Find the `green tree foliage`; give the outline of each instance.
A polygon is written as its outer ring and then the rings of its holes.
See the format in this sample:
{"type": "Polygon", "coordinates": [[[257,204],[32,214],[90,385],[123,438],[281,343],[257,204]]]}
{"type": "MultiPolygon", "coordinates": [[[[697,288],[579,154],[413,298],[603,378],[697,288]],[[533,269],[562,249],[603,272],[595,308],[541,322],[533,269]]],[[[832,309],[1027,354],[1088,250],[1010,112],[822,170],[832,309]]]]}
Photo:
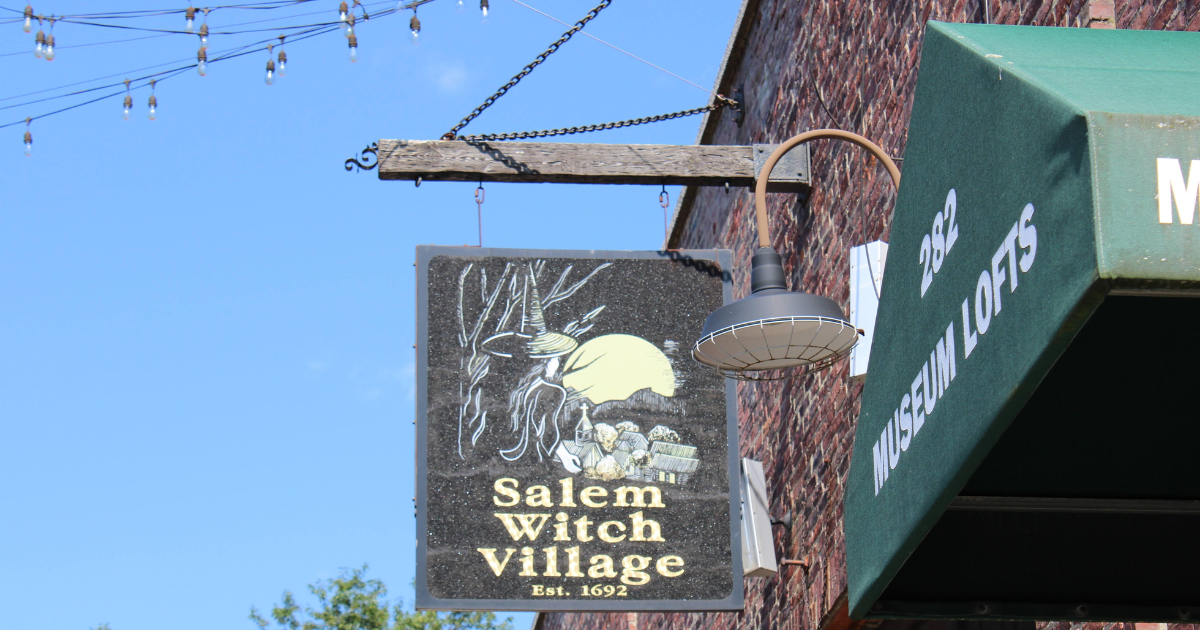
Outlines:
{"type": "MultiPolygon", "coordinates": [[[[286,630],[512,630],[511,617],[499,623],[492,612],[458,612],[446,613],[406,611],[401,601],[393,604],[387,598],[387,589],[379,579],[365,579],[367,565],[360,569],[343,569],[338,578],[309,585],[309,590],[318,602],[316,607],[306,607],[302,612],[291,592],[285,590],[282,603],[272,609],[271,616],[279,628],[286,630]]],[[[252,606],[249,618],[262,630],[267,630],[270,622],[252,606]]]]}

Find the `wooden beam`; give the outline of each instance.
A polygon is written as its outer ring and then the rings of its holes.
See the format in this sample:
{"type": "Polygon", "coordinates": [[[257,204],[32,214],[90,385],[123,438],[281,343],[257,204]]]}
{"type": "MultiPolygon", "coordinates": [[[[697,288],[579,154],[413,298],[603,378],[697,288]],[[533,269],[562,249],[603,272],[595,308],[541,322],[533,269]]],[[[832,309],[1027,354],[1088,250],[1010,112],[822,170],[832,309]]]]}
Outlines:
{"type": "MultiPolygon", "coordinates": [[[[378,144],[378,175],[381,180],[492,182],[625,184],[660,185],[722,186],[753,187],[756,175],[756,154],[768,155],[771,151],[764,146],[590,144],[574,143],[380,140],[378,144]]],[[[804,151],[792,169],[776,167],[770,190],[782,192],[801,190],[808,182],[808,156],[804,151]]]]}

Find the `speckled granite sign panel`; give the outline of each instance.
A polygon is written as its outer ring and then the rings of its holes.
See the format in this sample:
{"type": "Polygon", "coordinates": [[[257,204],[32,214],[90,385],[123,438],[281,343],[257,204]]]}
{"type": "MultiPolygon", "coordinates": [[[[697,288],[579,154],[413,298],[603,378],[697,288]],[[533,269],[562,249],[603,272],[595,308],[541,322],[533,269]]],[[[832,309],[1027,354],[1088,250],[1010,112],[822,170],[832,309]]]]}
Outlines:
{"type": "Polygon", "coordinates": [[[730,298],[728,251],[630,252],[582,252],[423,247],[418,248],[419,327],[418,370],[418,543],[417,606],[426,610],[741,610],[742,600],[737,485],[737,429],[733,386],[689,357],[706,316],[730,298]]]}

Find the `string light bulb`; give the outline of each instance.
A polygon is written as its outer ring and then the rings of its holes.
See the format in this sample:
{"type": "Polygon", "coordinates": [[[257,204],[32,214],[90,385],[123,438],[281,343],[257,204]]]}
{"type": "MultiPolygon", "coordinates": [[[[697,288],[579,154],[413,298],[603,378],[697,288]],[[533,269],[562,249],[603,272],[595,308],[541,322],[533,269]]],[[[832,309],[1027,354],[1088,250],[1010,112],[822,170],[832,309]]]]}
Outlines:
{"type": "Polygon", "coordinates": [[[198,50],[197,59],[197,71],[200,76],[207,76],[208,70],[207,47],[202,47],[198,50]]]}
{"type": "Polygon", "coordinates": [[[199,33],[200,38],[200,42],[201,48],[206,48],[208,45],[209,34],[209,30],[206,22],[201,25],[199,33]]]}
{"type": "Polygon", "coordinates": [[[35,56],[40,59],[44,57],[44,53],[45,35],[39,25],[39,30],[35,38],[35,56]]]}
{"type": "Polygon", "coordinates": [[[185,28],[186,32],[191,33],[194,31],[194,21],[196,9],[189,5],[185,12],[186,23],[185,28]]]}
{"type": "Polygon", "coordinates": [[[55,53],[54,49],[55,43],[55,38],[52,31],[47,37],[43,54],[45,59],[52,62],[55,58],[55,53]]]}
{"type": "Polygon", "coordinates": [[[24,155],[28,157],[32,157],[32,136],[29,127],[31,120],[30,118],[26,118],[27,129],[25,130],[23,139],[24,143],[24,155]]]}
{"type": "Polygon", "coordinates": [[[456,9],[456,11],[460,13],[464,11],[464,0],[457,0],[456,9]]]}
{"type": "Polygon", "coordinates": [[[267,45],[268,59],[266,66],[266,72],[265,83],[269,86],[275,84],[275,63],[271,56],[273,47],[272,43],[267,45]]]}
{"type": "Polygon", "coordinates": [[[342,1],[339,6],[339,20],[343,22],[347,20],[348,16],[348,6],[346,2],[342,1]]]}
{"type": "Polygon", "coordinates": [[[126,79],[124,82],[127,92],[124,98],[123,107],[123,120],[129,120],[133,103],[131,95],[129,91],[130,89],[130,80],[126,79]]]}
{"type": "Polygon", "coordinates": [[[356,35],[351,34],[349,38],[349,58],[352,63],[358,61],[357,52],[357,46],[358,44],[356,35]]]}
{"type": "Polygon", "coordinates": [[[148,101],[149,109],[148,118],[153,121],[157,119],[157,112],[158,104],[156,96],[154,92],[156,80],[151,79],[150,84],[152,91],[148,101]]]}
{"type": "Polygon", "coordinates": [[[279,36],[280,41],[279,45],[281,49],[278,55],[277,75],[280,77],[286,76],[286,67],[287,57],[286,53],[283,49],[283,47],[285,36],[279,36]]]}
{"type": "Polygon", "coordinates": [[[348,16],[346,22],[346,26],[344,30],[344,35],[348,38],[353,37],[355,34],[354,28],[356,20],[354,15],[352,14],[348,16]]]}
{"type": "Polygon", "coordinates": [[[26,33],[30,33],[32,28],[33,10],[31,5],[27,5],[24,10],[24,16],[23,31],[26,33]]]}
{"type": "Polygon", "coordinates": [[[417,16],[416,10],[414,7],[414,12],[410,22],[410,28],[413,44],[417,44],[421,26],[420,22],[417,16]]]}
{"type": "Polygon", "coordinates": [[[489,0],[480,0],[480,6],[483,18],[485,19],[488,17],[489,7],[489,0]]]}

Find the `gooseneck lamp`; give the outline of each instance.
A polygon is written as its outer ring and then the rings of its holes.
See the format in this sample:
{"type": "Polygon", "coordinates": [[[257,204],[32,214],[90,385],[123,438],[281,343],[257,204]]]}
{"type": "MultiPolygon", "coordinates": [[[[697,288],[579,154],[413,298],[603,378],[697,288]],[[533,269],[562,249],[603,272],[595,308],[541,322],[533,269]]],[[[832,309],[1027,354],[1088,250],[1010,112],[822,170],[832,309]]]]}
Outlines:
{"type": "Polygon", "coordinates": [[[785,141],[769,156],[756,183],[755,198],[759,246],[752,259],[750,296],[721,307],[708,316],[692,353],[693,359],[720,372],[726,377],[741,380],[773,380],[791,378],[826,368],[847,355],[861,336],[850,323],[836,302],[827,297],[788,290],[781,257],[770,245],[766,201],[766,188],[772,170],[785,153],[803,143],[815,139],[842,139],[863,147],[884,164],[897,188],[900,180],[900,172],[893,160],[875,143],[854,133],[833,129],[823,129],[804,132],[785,141]]]}

